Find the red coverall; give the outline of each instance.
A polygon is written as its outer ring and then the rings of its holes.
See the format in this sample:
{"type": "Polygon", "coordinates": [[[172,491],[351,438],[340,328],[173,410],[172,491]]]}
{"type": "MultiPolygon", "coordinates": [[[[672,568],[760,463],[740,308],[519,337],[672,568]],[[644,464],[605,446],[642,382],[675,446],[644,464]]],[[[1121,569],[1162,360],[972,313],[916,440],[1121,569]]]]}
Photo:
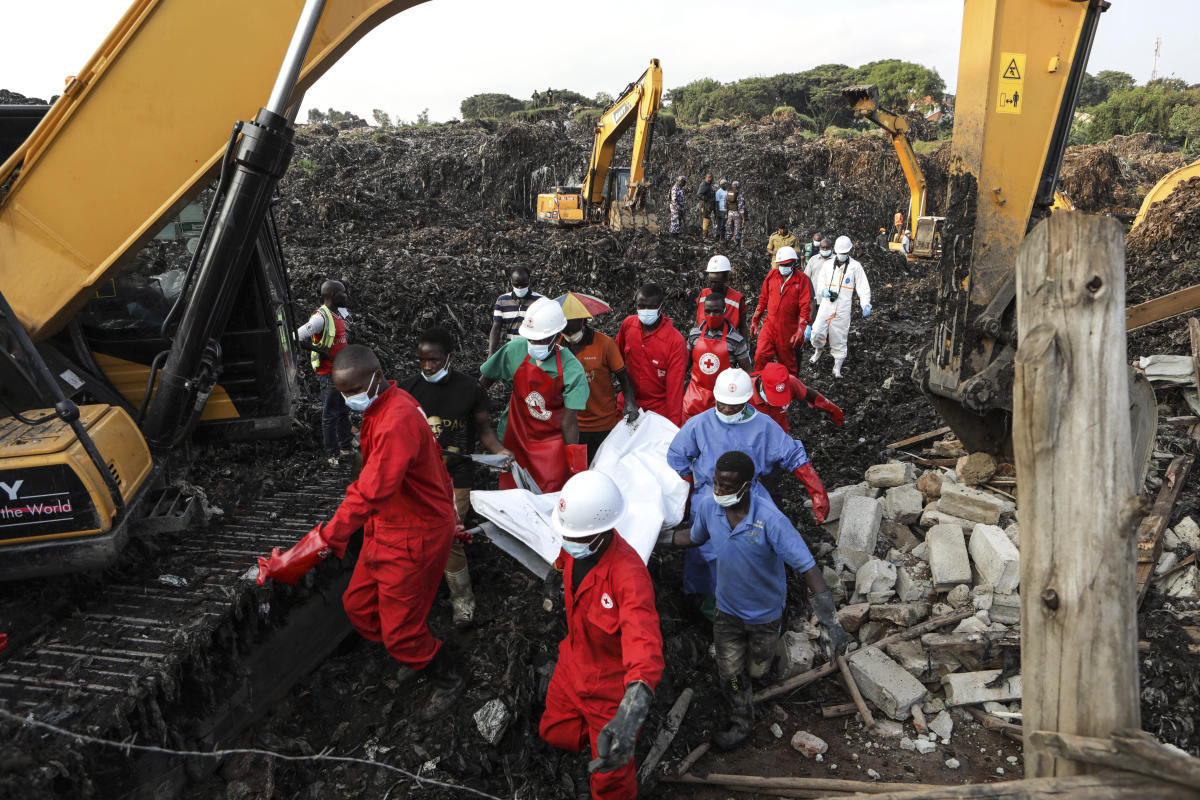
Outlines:
{"type": "Polygon", "coordinates": [[[708,339],[705,334],[709,327],[706,320],[700,324],[701,333],[694,343],[690,356],[692,365],[690,380],[686,388],[683,405],[683,416],[685,420],[715,406],[713,391],[717,376],[731,365],[728,345],[726,335],[735,328],[728,320],[724,324],[721,340],[708,339]]]}
{"type": "MultiPolygon", "coordinates": [[[[654,690],[663,670],[662,640],[652,583],[646,567],[637,553],[616,531],[598,563],[584,577],[577,591],[572,590],[575,561],[563,551],[558,559],[563,566],[567,636],[559,645],[559,657],[547,692],[546,707],[538,730],[547,743],[576,753],[589,745],[594,758],[597,733],[612,719],[629,683],[640,680],[654,690]]],[[[633,758],[623,767],[610,773],[592,773],[590,783],[593,798],[625,799],[637,797],[637,779],[633,758]]]]}
{"type": "MultiPolygon", "coordinates": [[[[683,423],[682,406],[688,366],[687,346],[683,336],[676,330],[672,319],[662,316],[658,325],[651,331],[646,331],[636,314],[628,317],[622,322],[615,340],[620,350],[633,386],[638,404],[642,409],[656,412],[680,427],[683,423]]],[[[618,399],[618,408],[624,403],[622,394],[618,399]]]]}
{"type": "MultiPolygon", "coordinates": [[[[727,287],[725,297],[725,317],[736,330],[738,326],[743,307],[744,297],[741,293],[734,289],[727,287]]],[[[704,299],[713,292],[710,287],[705,287],[700,293],[697,299],[696,325],[703,323],[705,319],[704,306],[704,299]]]]}
{"type": "Polygon", "coordinates": [[[331,520],[322,527],[322,534],[335,554],[342,556],[350,536],[361,527],[365,530],[362,550],[342,603],[352,625],[366,639],[382,642],[396,660],[417,670],[427,666],[442,644],[430,634],[426,620],[436,595],[454,537],[456,517],[451,480],[444,465],[441,450],[416,400],[391,382],[364,413],[360,436],[363,468],[331,520]]]}
{"type": "Polygon", "coordinates": [[[757,346],[753,360],[756,369],[772,360],[780,361],[792,373],[796,372],[795,346],[789,343],[798,330],[801,334],[810,321],[810,303],[813,291],[811,283],[801,270],[795,270],[785,279],[778,269],[772,269],[763,281],[762,290],[755,313],[761,315],[765,309],[766,317],[758,334],[757,346]]]}

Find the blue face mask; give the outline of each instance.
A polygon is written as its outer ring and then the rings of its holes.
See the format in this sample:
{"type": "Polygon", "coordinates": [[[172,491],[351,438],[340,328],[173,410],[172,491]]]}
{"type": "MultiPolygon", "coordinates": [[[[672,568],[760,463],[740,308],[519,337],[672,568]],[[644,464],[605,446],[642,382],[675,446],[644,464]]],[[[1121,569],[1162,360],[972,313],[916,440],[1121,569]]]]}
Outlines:
{"type": "Polygon", "coordinates": [[[592,542],[580,542],[563,539],[562,544],[563,549],[574,559],[581,559],[590,556],[594,551],[592,542]]]}
{"type": "Polygon", "coordinates": [[[542,361],[548,358],[552,345],[548,344],[540,345],[536,345],[531,343],[527,343],[527,348],[529,356],[536,361],[542,361]]]}
{"type": "Polygon", "coordinates": [[[637,314],[640,322],[644,325],[648,326],[653,325],[658,321],[660,314],[660,309],[638,309],[637,314]]]}
{"type": "Polygon", "coordinates": [[[745,411],[745,407],[744,407],[732,415],[727,415],[719,411],[719,409],[714,409],[714,412],[719,420],[721,422],[728,425],[736,424],[742,421],[745,411]]]}
{"type": "Polygon", "coordinates": [[[782,276],[787,277],[791,275],[793,271],[793,267],[790,266],[786,267],[781,266],[777,269],[782,276]]]}
{"type": "Polygon", "coordinates": [[[436,373],[432,375],[428,375],[422,371],[421,374],[425,381],[432,383],[437,383],[443,380],[448,375],[449,371],[450,358],[447,358],[445,365],[436,373]]]}
{"type": "Polygon", "coordinates": [[[357,394],[344,398],[348,408],[356,412],[365,412],[378,396],[378,394],[371,396],[369,391],[375,382],[375,375],[373,374],[366,390],[357,394]]]}
{"type": "Polygon", "coordinates": [[[530,288],[527,286],[522,288],[513,287],[513,295],[518,298],[523,298],[529,294],[530,288]]]}

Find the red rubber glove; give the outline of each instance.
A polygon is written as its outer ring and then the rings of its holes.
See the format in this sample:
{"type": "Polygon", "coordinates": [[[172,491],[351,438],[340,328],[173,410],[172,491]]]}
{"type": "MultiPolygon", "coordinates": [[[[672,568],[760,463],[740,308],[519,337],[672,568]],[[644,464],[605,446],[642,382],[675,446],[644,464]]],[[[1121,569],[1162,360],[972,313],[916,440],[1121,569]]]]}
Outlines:
{"type": "Polygon", "coordinates": [[[801,347],[804,342],[804,336],[803,336],[806,326],[801,324],[795,333],[789,338],[789,346],[793,348],[801,347]]]}
{"type": "Polygon", "coordinates": [[[4,633],[0,633],[0,653],[8,646],[8,635],[4,633]]]}
{"type": "Polygon", "coordinates": [[[814,408],[824,411],[828,413],[831,421],[838,427],[843,427],[844,415],[842,409],[822,395],[818,394],[810,405],[814,408]]]}
{"type": "Polygon", "coordinates": [[[576,444],[574,445],[565,445],[566,455],[569,471],[572,476],[581,472],[586,471],[588,467],[587,458],[587,447],[583,444],[576,444]]]}
{"type": "Polygon", "coordinates": [[[278,548],[273,548],[270,557],[258,557],[259,572],[257,582],[261,586],[267,578],[294,586],[301,577],[330,555],[332,550],[321,535],[321,526],[317,525],[295,545],[284,553],[278,548]]]}
{"type": "Polygon", "coordinates": [[[456,529],[454,535],[456,540],[465,544],[473,544],[473,535],[465,529],[465,527],[461,521],[456,521],[456,529]]]}
{"type": "Polygon", "coordinates": [[[761,312],[756,311],[752,316],[750,328],[750,334],[752,337],[757,335],[762,314],[761,312]]]}
{"type": "Polygon", "coordinates": [[[810,462],[797,469],[793,473],[804,486],[808,492],[813,502],[813,512],[818,524],[824,523],[830,509],[830,502],[824,486],[810,462]]]}

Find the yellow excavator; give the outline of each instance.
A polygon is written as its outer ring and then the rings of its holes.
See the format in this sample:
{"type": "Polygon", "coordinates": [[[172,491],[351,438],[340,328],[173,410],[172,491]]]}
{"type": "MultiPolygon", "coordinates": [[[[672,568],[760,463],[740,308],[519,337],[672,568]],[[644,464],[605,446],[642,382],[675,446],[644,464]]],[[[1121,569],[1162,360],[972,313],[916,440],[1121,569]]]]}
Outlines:
{"type": "Polygon", "coordinates": [[[12,123],[0,171],[0,580],[102,567],[112,561],[132,532],[163,530],[183,523],[188,503],[171,485],[172,455],[196,433],[228,439],[284,435],[291,431],[295,376],[287,279],[269,205],[292,153],[293,116],[305,90],[372,27],[421,0],[205,0],[136,0],[53,106],[0,114],[0,124],[12,123]],[[195,201],[216,180],[207,215],[195,201]],[[222,51],[239,54],[233,59],[213,55],[218,40],[222,51]]]}
{"type": "Polygon", "coordinates": [[[1142,224],[1151,206],[1168,198],[1181,183],[1196,177],[1200,177],[1200,159],[1176,169],[1163,176],[1144,197],[1132,224],[1131,230],[1142,224]]]}
{"type": "Polygon", "coordinates": [[[663,87],[661,66],[658,59],[651,59],[648,69],[625,89],[615,101],[603,111],[597,124],[588,169],[581,186],[557,186],[550,192],[538,194],[537,220],[557,225],[580,225],[586,223],[605,223],[616,229],[639,227],[657,231],[656,217],[645,209],[645,165],[653,137],[654,128],[661,102],[663,87]],[[617,142],[630,127],[635,128],[630,167],[612,167],[617,142]]]}

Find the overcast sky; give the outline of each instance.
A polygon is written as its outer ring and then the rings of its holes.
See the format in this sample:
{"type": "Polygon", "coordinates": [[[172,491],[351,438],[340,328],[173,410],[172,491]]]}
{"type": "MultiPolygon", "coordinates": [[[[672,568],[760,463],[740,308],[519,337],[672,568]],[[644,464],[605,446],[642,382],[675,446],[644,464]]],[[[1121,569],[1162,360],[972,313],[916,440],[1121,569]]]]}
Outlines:
{"type": "MultiPolygon", "coordinates": [[[[503,92],[523,99],[550,86],[575,90],[591,97],[601,90],[615,94],[644,70],[650,56],[661,59],[667,89],[707,76],[722,81],[801,70],[823,63],[838,62],[854,66],[882,58],[900,58],[934,67],[953,91],[961,30],[962,0],[755,0],[741,3],[730,0],[610,0],[602,4],[536,2],[532,0],[432,0],[391,18],[361,41],[310,90],[304,105],[353,111],[370,121],[372,108],[382,108],[394,118],[412,120],[425,108],[434,121],[458,117],[461,99],[477,92],[503,92]]],[[[61,90],[64,77],[79,70],[129,4],[128,0],[0,0],[0,29],[7,35],[0,51],[0,88],[47,99],[61,90]]],[[[1158,73],[1200,83],[1200,0],[1116,0],[1102,17],[1088,68],[1093,74],[1106,68],[1126,71],[1143,83],[1150,77],[1156,36],[1163,38],[1158,73]]]]}

